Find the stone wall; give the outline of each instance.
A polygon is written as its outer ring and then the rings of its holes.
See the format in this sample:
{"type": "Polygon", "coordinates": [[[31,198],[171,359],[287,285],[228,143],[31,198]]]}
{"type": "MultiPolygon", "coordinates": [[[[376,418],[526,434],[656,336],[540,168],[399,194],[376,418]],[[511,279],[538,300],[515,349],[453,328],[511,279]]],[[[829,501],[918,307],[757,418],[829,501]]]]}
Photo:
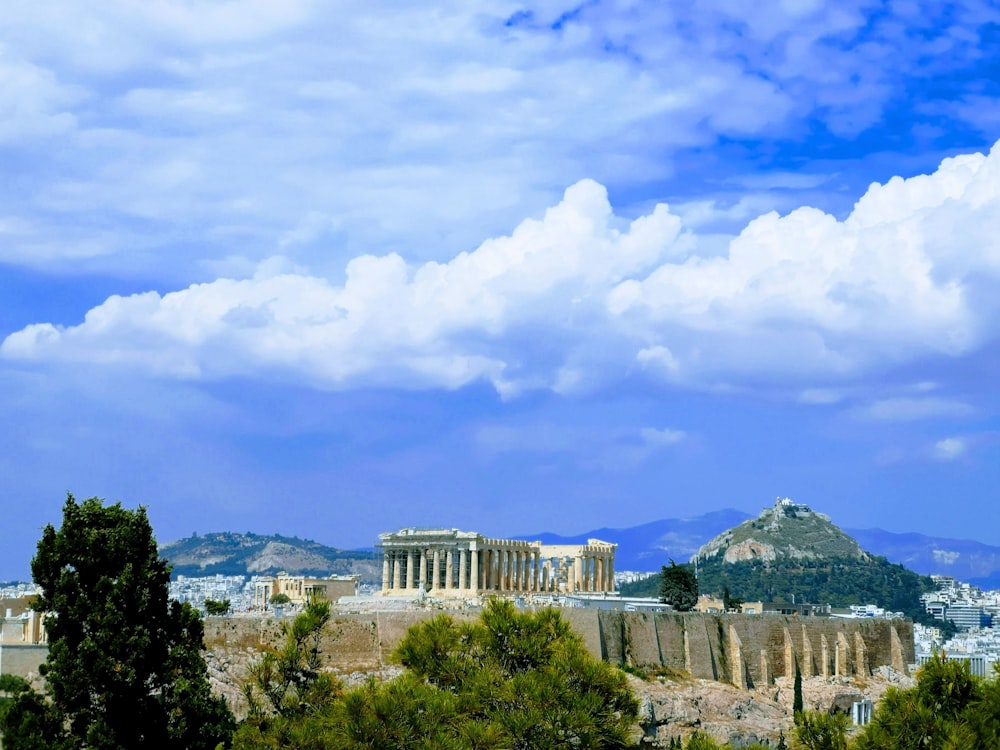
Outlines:
{"type": "Polygon", "coordinates": [[[647,669],[684,669],[699,678],[719,680],[747,687],[770,683],[774,677],[793,676],[797,667],[805,676],[864,675],[885,664],[903,673],[914,658],[912,621],[906,620],[858,619],[764,615],[654,613],[598,611],[602,641],[601,657],[607,660],[647,669]]]}
{"type": "Polygon", "coordinates": [[[0,673],[11,674],[27,678],[37,675],[39,667],[47,657],[48,649],[47,645],[21,644],[1,644],[0,649],[0,673]]]}
{"type": "MultiPolygon", "coordinates": [[[[593,655],[610,662],[646,669],[686,670],[696,677],[751,687],[770,683],[774,677],[793,676],[796,666],[805,676],[869,674],[877,666],[888,665],[903,673],[914,658],[912,623],[908,620],[851,619],[765,615],[624,612],[579,608],[560,611],[593,655]]],[[[373,671],[392,663],[392,653],[410,627],[439,613],[433,609],[333,615],[321,646],[327,665],[338,672],[373,671]]],[[[206,643],[210,649],[253,648],[280,643],[280,624],[274,618],[211,617],[206,620],[206,643]]],[[[447,612],[456,620],[476,619],[477,610],[447,612]]]]}

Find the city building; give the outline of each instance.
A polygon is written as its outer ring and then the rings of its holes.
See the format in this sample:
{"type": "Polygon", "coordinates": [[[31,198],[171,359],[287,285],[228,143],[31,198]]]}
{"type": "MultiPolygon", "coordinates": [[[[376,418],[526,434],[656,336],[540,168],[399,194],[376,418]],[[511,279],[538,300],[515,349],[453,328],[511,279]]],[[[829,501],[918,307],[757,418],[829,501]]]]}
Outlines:
{"type": "Polygon", "coordinates": [[[379,536],[383,559],[382,596],[419,596],[421,592],[435,596],[470,597],[482,594],[606,594],[614,592],[614,558],[617,544],[591,539],[581,545],[545,545],[540,542],[489,538],[476,533],[450,529],[427,529],[405,528],[397,532],[385,533],[379,536]]]}
{"type": "Polygon", "coordinates": [[[334,575],[324,578],[315,578],[289,575],[283,572],[273,577],[262,577],[254,581],[253,608],[262,608],[267,607],[272,598],[278,595],[286,595],[291,605],[303,605],[313,598],[323,599],[334,602],[345,596],[357,596],[360,584],[360,576],[355,575],[347,576],[334,575]]]}
{"type": "Polygon", "coordinates": [[[944,613],[944,618],[952,622],[959,628],[965,630],[990,627],[992,623],[990,615],[987,614],[982,606],[966,603],[954,603],[947,607],[944,613]]]}

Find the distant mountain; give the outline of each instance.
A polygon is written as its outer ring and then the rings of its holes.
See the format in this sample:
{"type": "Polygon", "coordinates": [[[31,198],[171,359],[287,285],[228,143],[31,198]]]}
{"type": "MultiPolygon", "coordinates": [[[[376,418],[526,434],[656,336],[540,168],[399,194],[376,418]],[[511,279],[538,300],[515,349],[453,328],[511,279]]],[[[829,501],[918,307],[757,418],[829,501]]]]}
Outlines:
{"type": "Polygon", "coordinates": [[[984,589],[1000,589],[1000,548],[969,540],[959,540],[928,536],[916,533],[895,533],[877,529],[853,529],[848,531],[866,549],[924,575],[945,575],[977,585],[984,589]]]}
{"type": "Polygon", "coordinates": [[[266,575],[284,571],[291,574],[324,576],[332,574],[359,574],[365,583],[381,582],[381,562],[376,560],[373,551],[336,549],[313,541],[280,536],[220,532],[193,536],[161,545],[159,553],[171,563],[173,575],[204,576],[219,574],[230,575],[266,575]]]}
{"type": "Polygon", "coordinates": [[[526,540],[539,540],[546,544],[580,544],[591,538],[617,543],[615,570],[657,571],[672,558],[678,563],[687,561],[705,541],[721,532],[750,518],[749,514],[733,509],[724,509],[689,518],[661,520],[623,529],[602,528],[572,536],[563,536],[547,533],[515,537],[526,540]]]}

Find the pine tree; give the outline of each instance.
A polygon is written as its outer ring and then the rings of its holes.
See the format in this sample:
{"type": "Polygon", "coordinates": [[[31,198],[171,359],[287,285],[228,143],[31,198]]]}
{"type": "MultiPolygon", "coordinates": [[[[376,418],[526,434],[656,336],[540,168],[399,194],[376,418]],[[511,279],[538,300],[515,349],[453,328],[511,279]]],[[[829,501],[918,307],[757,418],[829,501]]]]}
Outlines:
{"type": "Polygon", "coordinates": [[[144,508],[132,512],[118,504],[106,506],[96,497],[78,504],[70,494],[65,502],[62,527],[46,526],[31,565],[33,579],[42,590],[34,606],[44,612],[50,652],[40,671],[45,676],[48,699],[32,691],[20,693],[3,720],[4,746],[9,750],[39,747],[29,734],[45,737],[49,747],[94,749],[157,748],[209,749],[228,742],[235,723],[223,700],[211,694],[203,653],[203,626],[199,615],[190,605],[168,600],[169,567],[159,553],[144,508]]]}

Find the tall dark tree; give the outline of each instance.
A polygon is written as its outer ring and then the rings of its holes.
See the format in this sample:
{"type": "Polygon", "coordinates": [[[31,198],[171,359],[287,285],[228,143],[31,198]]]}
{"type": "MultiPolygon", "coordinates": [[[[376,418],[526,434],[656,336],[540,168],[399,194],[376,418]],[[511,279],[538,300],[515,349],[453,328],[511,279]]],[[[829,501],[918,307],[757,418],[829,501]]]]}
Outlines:
{"type": "Polygon", "coordinates": [[[660,595],[661,601],[670,604],[678,611],[690,611],[697,604],[698,596],[698,580],[691,565],[677,565],[671,558],[669,567],[664,565],[661,570],[660,595]]]}
{"type": "Polygon", "coordinates": [[[797,664],[795,670],[795,674],[793,686],[793,715],[796,721],[798,721],[804,709],[804,704],[802,684],[802,675],[797,664]]]}
{"type": "Polygon", "coordinates": [[[235,725],[225,702],[211,694],[203,655],[203,627],[199,614],[190,605],[168,600],[169,567],[159,553],[144,508],[133,511],[92,498],[79,503],[70,494],[64,506],[62,527],[46,526],[31,565],[34,580],[42,590],[34,607],[44,612],[50,652],[42,668],[49,700],[35,693],[21,693],[4,718],[4,745],[10,750],[37,746],[20,741],[16,728],[34,726],[51,735],[53,746],[90,749],[151,748],[209,749],[228,742],[235,725]]]}

